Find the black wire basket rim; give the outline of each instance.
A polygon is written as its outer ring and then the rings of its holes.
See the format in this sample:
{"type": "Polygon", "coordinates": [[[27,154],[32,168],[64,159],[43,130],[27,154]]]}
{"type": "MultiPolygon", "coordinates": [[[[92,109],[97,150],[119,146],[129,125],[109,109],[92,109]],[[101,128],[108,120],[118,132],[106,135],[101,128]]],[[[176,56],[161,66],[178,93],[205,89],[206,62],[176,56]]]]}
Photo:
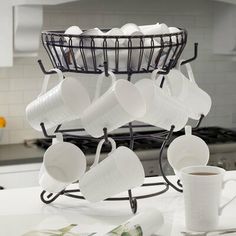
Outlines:
{"type": "MultiPolygon", "coordinates": [[[[72,34],[65,34],[63,30],[48,30],[42,31],[42,35],[58,36],[63,37],[69,37],[74,38],[72,37],[79,38],[92,38],[115,39],[122,38],[126,39],[135,38],[153,38],[160,37],[158,38],[166,37],[179,36],[177,35],[187,34],[187,30],[186,30],[182,28],[177,28],[181,31],[179,32],[165,34],[161,34],[139,35],[84,35],[78,34],[80,35],[72,34]]],[[[110,29],[101,29],[101,31],[107,31],[110,29]]],[[[83,32],[85,31],[87,30],[83,30],[83,32]]]]}
{"type": "MultiPolygon", "coordinates": [[[[173,47],[182,45],[182,43],[173,43],[169,45],[168,44],[164,45],[152,46],[142,46],[141,48],[144,49],[159,49],[169,47],[173,47]]],[[[46,44],[57,47],[70,48],[71,48],[71,45],[67,44],[69,45],[63,44],[63,45],[59,42],[53,41],[55,42],[47,42],[46,44]]],[[[141,46],[134,46],[130,47],[126,46],[123,46],[119,48],[122,50],[127,50],[131,48],[134,49],[140,49],[140,47],[141,46]]],[[[85,49],[91,49],[92,46],[83,46],[85,45],[77,46],[73,45],[73,48],[78,49],[82,48],[85,49]]],[[[114,46],[106,46],[107,49],[116,50],[116,47],[114,46]]],[[[104,47],[102,46],[94,46],[92,48],[99,49],[104,49],[104,47]]]]}

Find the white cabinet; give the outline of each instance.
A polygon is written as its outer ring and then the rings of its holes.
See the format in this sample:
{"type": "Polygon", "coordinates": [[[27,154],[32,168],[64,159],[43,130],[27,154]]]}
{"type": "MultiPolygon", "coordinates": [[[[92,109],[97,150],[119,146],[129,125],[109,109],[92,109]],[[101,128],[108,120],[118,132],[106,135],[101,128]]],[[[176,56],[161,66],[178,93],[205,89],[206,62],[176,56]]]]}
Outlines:
{"type": "Polygon", "coordinates": [[[217,1],[226,3],[235,4],[236,4],[236,1],[234,0],[214,0],[217,1]]]}
{"type": "Polygon", "coordinates": [[[41,164],[42,163],[37,163],[35,164],[29,164],[17,165],[1,166],[0,169],[0,186],[4,187],[5,189],[14,188],[22,188],[27,187],[38,186],[38,177],[41,164]]]}
{"type": "Polygon", "coordinates": [[[1,34],[0,41],[0,67],[8,67],[13,66],[13,56],[36,56],[38,51],[39,45],[40,35],[43,22],[43,9],[42,5],[54,5],[76,1],[77,0],[9,0],[2,0],[0,10],[0,30],[1,34]]]}
{"type": "Polygon", "coordinates": [[[213,52],[217,54],[232,55],[236,55],[236,6],[235,4],[231,4],[220,2],[216,2],[214,5],[214,10],[213,31],[213,52]]]}

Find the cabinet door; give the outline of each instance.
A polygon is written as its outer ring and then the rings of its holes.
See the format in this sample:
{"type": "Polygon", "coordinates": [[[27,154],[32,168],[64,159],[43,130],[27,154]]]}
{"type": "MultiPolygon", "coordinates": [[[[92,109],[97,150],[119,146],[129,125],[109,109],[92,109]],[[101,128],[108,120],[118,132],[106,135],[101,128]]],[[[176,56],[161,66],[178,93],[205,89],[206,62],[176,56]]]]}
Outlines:
{"type": "Polygon", "coordinates": [[[234,55],[236,54],[236,29],[235,25],[236,19],[236,5],[232,4],[222,3],[215,3],[214,6],[214,10],[213,31],[213,52],[217,54],[234,55]]]}
{"type": "Polygon", "coordinates": [[[6,166],[0,167],[0,186],[4,187],[5,189],[14,188],[22,188],[27,187],[38,186],[38,177],[39,171],[41,164],[27,164],[23,165],[18,165],[6,166]]]}

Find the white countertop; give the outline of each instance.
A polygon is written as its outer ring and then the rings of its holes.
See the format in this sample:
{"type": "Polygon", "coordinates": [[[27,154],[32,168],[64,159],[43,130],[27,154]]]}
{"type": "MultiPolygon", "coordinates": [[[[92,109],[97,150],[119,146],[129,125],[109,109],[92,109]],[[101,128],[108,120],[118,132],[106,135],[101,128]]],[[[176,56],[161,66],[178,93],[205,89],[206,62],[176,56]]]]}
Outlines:
{"type": "MultiPolygon", "coordinates": [[[[100,227],[110,229],[132,217],[131,210],[128,201],[110,202],[109,201],[92,204],[84,200],[74,199],[64,196],[60,196],[57,200],[49,205],[42,203],[40,199],[41,187],[31,187],[33,188],[15,189],[4,190],[0,191],[0,236],[18,236],[30,230],[42,227],[42,225],[49,225],[53,228],[60,228],[73,223],[80,225],[89,230],[95,230],[100,227]]],[[[165,219],[165,223],[161,230],[156,235],[170,236],[169,235],[177,236],[182,235],[179,231],[184,230],[184,216],[183,198],[182,194],[170,189],[169,191],[159,196],[142,200],[138,200],[138,213],[148,208],[155,208],[159,210],[163,213],[165,219]]],[[[236,199],[226,209],[223,213],[220,219],[221,223],[220,227],[236,227],[236,199]]],[[[236,182],[230,182],[223,193],[222,202],[226,201],[236,194],[236,182]]],[[[135,193],[148,193],[163,187],[156,187],[139,188],[132,191],[135,193]]],[[[227,171],[226,178],[232,178],[236,179],[236,171],[227,171]]],[[[147,178],[147,182],[162,181],[162,177],[147,178]]],[[[176,180],[173,175],[169,179],[176,180]]]]}

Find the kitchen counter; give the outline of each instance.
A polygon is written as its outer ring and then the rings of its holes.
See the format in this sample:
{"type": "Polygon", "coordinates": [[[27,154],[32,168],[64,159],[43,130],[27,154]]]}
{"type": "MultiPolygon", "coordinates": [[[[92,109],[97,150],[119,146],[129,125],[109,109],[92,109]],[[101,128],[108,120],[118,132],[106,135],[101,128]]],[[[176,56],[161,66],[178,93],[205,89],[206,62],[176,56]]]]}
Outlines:
{"type": "MultiPolygon", "coordinates": [[[[39,196],[41,192],[40,187],[30,187],[32,188],[14,189],[0,191],[0,235],[7,236],[19,236],[28,231],[35,229],[58,229],[70,224],[77,224],[83,229],[87,231],[92,231],[103,228],[109,230],[115,226],[129,219],[132,215],[128,201],[102,202],[92,204],[86,201],[61,196],[54,202],[47,206],[41,202],[39,196]]],[[[138,212],[144,211],[150,208],[155,208],[163,213],[165,221],[164,225],[157,235],[160,236],[182,236],[181,231],[185,230],[184,225],[184,216],[183,195],[171,189],[167,192],[158,196],[142,200],[138,200],[138,212]]],[[[225,210],[220,218],[220,228],[232,227],[236,227],[235,217],[236,207],[236,201],[233,201],[225,210]]],[[[223,194],[222,202],[226,202],[236,194],[235,182],[231,182],[227,184],[223,194]]],[[[139,194],[150,193],[160,187],[162,186],[137,188],[133,190],[133,194],[139,194]]],[[[236,178],[236,171],[226,171],[226,179],[236,178]]],[[[162,177],[146,178],[146,182],[163,181],[162,177]]],[[[172,181],[176,181],[175,175],[169,177],[172,181]]]]}
{"type": "Polygon", "coordinates": [[[35,146],[28,145],[24,144],[9,144],[7,145],[0,145],[0,166],[7,165],[23,164],[28,163],[37,163],[42,162],[43,158],[44,150],[35,146]]]}

